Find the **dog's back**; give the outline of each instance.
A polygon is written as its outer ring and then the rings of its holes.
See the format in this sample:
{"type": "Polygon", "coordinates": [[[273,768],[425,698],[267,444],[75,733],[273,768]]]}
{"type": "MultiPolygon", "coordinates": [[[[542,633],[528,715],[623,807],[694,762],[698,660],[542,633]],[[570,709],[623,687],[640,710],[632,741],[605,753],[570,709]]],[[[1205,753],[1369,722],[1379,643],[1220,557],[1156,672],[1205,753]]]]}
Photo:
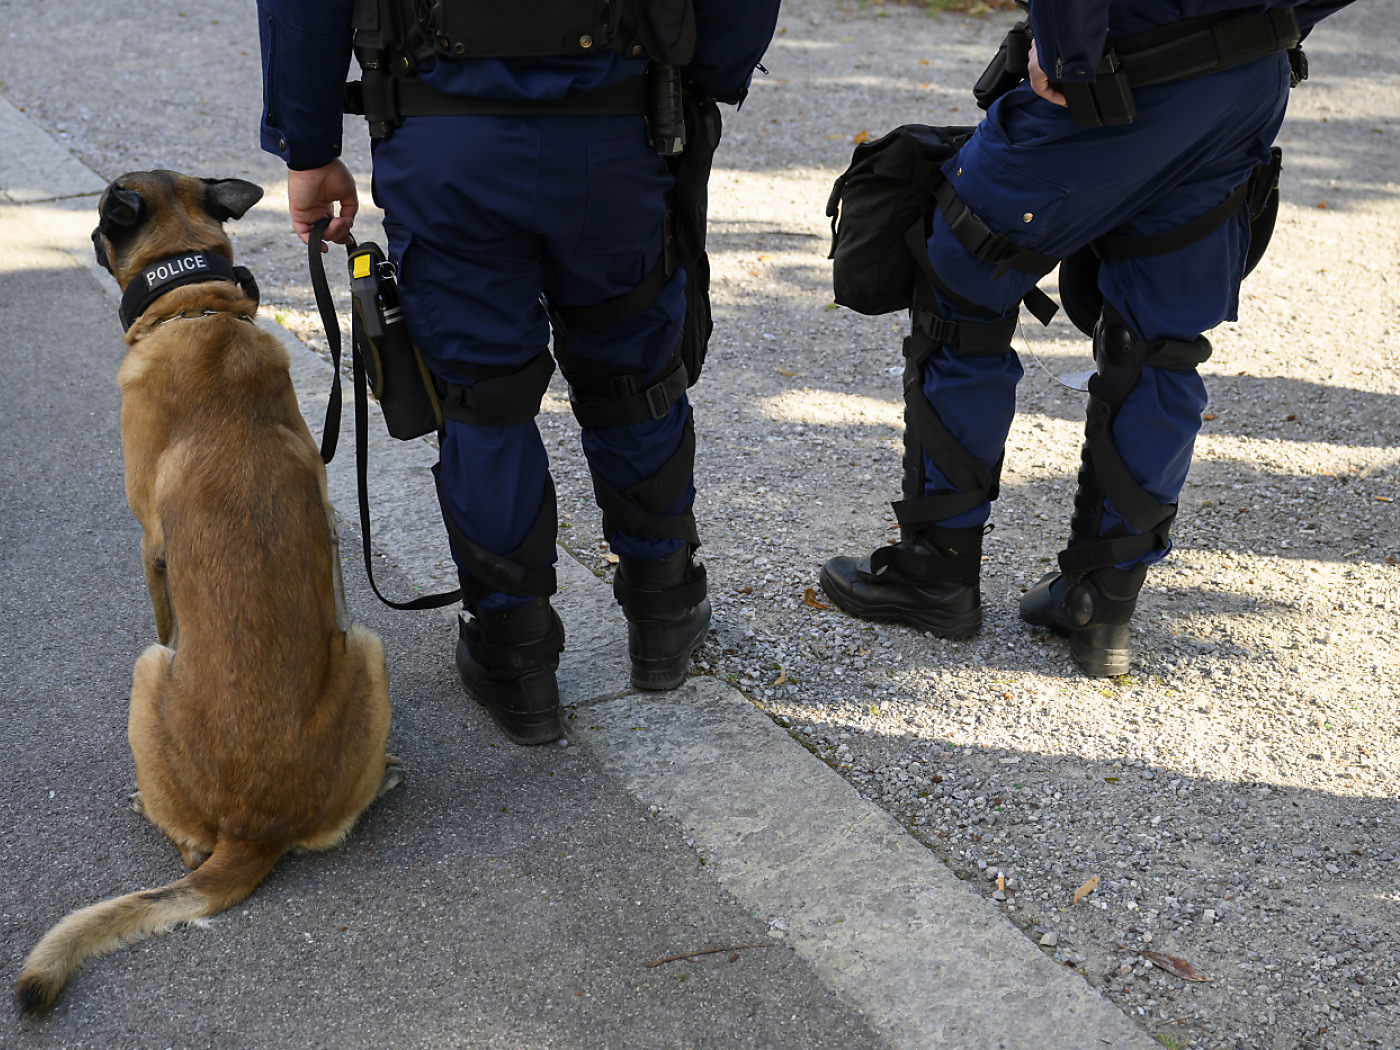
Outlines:
{"type": "MultiPolygon", "coordinates": [[[[399,781],[398,761],[384,753],[390,714],[382,645],[371,632],[346,623],[339,589],[334,515],[327,500],[325,470],[295,401],[285,349],[251,321],[256,306],[235,283],[213,280],[174,288],[132,325],[126,339],[130,348],[118,374],[128,503],[143,527],[142,551],[160,640],[139,658],[133,673],[129,736],[137,771],[137,806],[175,843],[194,872],[167,887],[132,894],[74,912],[48,933],[30,954],[15,989],[24,1010],[46,1008],[81,962],[141,937],[219,912],[247,896],[288,848],[327,849],[341,841],[369,802],[399,781]]],[[[224,199],[202,200],[197,181],[170,173],[140,173],[118,179],[103,197],[99,252],[125,289],[132,273],[167,249],[168,238],[140,232],[166,215],[204,250],[228,251],[216,214],[242,215],[224,199]],[[114,200],[137,216],[127,237],[104,233],[114,200]],[[206,211],[205,219],[188,214],[191,200],[206,211]]]]}

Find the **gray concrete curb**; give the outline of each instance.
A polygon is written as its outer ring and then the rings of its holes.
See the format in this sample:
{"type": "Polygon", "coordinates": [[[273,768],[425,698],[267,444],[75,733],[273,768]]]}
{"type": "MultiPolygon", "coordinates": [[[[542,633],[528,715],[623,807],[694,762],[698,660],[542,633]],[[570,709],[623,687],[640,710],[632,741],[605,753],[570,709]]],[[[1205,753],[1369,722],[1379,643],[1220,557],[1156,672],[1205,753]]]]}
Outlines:
{"type": "MultiPolygon", "coordinates": [[[[1103,1046],[1144,1050],[1157,1044],[1083,979],[1040,952],[988,900],[968,888],[880,808],[861,798],[839,774],[808,753],[739,692],[712,678],[696,677],[675,693],[638,695],[627,685],[624,627],[607,585],[561,548],[558,605],[570,642],[560,672],[562,698],[572,707],[571,743],[582,744],[641,801],[655,806],[680,825],[729,892],[763,918],[897,1050],[940,1047],[1010,1050],[1103,1046]]],[[[116,286],[94,263],[89,239],[96,197],[105,183],[6,101],[0,98],[0,196],[24,207],[55,244],[86,266],[116,303],[116,286]]],[[[376,421],[369,422],[375,549],[425,593],[455,587],[455,572],[439,520],[430,471],[437,453],[426,441],[398,442],[376,421]]],[[[331,366],[265,316],[259,323],[287,347],[303,413],[318,434],[331,387],[331,366]]],[[[328,471],[333,504],[357,521],[352,416],[348,386],[338,455],[328,471]]],[[[358,563],[359,552],[345,548],[341,556],[358,563]]]]}

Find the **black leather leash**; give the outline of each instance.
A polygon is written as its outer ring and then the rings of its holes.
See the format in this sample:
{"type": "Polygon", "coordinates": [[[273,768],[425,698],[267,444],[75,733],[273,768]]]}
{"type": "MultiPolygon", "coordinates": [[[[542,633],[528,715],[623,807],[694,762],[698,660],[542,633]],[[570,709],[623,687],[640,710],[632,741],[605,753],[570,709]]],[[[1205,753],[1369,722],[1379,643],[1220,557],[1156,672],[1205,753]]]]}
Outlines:
{"type": "MultiPolygon", "coordinates": [[[[355,416],[355,436],[358,503],[364,563],[370,586],[381,602],[394,609],[409,611],[444,607],[462,600],[462,589],[422,596],[406,602],[396,602],[384,596],[375,582],[372,565],[370,510],[367,489],[368,423],[368,395],[365,369],[358,344],[352,339],[351,354],[355,416]]],[[[322,462],[329,465],[335,454],[341,417],[341,334],[324,268],[321,249],[325,231],[331,220],[327,216],[313,226],[308,241],[309,266],[315,298],[333,360],[334,376],[323,432],[321,451],[322,462]]]]}

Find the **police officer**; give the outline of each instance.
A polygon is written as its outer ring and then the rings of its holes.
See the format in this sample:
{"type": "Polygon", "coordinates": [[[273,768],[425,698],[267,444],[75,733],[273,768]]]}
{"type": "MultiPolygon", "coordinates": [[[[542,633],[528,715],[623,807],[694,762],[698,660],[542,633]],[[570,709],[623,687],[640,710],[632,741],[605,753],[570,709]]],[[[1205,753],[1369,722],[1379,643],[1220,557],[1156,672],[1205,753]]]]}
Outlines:
{"type": "Polygon", "coordinates": [[[822,569],[822,588],[846,611],[861,618],[908,623],[942,637],[968,637],[981,627],[979,559],[1023,370],[1009,343],[1020,303],[1062,258],[1060,286],[1067,312],[1094,340],[1095,360],[1077,491],[1060,566],[1022,596],[1021,619],[1069,636],[1072,659],[1091,677],[1128,671],[1130,620],[1148,568],[1171,551],[1170,529],[1207,398],[1197,367],[1211,355],[1204,332],[1236,315],[1239,284],[1266,240],[1276,205],[1277,156],[1270,148],[1282,122],[1290,86],[1307,73],[1298,43],[1314,24],[1349,0],[1173,0],[1032,0],[1028,26],[1009,37],[1001,59],[1012,73],[976,131],[946,166],[920,268],[906,355],[905,499],[895,504],[902,539],[864,558],[834,557],[822,569]]]}
{"type": "Polygon", "coordinates": [[[679,343],[686,316],[685,267],[675,265],[666,203],[674,179],[660,153],[675,152],[680,85],[692,98],[739,104],[775,28],[778,0],[515,0],[510,5],[481,0],[258,0],[265,88],[262,146],[287,161],[290,218],[304,242],[316,220],[333,215],[326,239],[346,243],[357,208],[356,186],[339,157],[343,90],[354,45],[364,73],[364,104],[374,138],[374,184],[411,334],[432,373],[446,418],[436,476],[442,510],[471,618],[462,617],[456,659],[464,688],[518,744],[546,743],[562,734],[556,673],[565,633],[549,602],[555,584],[556,495],[535,418],[554,364],[548,349],[553,322],[555,355],[568,382],[608,541],[619,560],[614,589],[628,621],[632,682],[641,689],[678,687],[709,626],[710,608],[692,508],[695,437],[679,343]]]}

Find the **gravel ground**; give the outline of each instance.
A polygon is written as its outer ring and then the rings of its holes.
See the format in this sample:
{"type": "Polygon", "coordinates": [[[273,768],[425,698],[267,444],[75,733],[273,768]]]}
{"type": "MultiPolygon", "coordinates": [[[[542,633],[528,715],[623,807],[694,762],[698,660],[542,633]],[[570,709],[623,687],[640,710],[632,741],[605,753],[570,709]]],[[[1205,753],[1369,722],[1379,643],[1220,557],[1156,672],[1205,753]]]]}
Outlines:
{"type": "MultiPolygon", "coordinates": [[[[700,442],[697,509],[714,591],[717,623],[699,669],[732,682],[969,880],[978,881],[1045,949],[1101,986],[1168,1046],[1205,1048],[1394,1047],[1400,1013],[1396,786],[1400,760],[1397,625],[1400,621],[1400,425],[1397,421],[1400,68],[1392,47],[1400,0],[1370,0],[1324,23],[1308,43],[1314,76],[1296,92],[1286,128],[1282,210],[1270,253],[1244,287],[1240,320],[1211,332],[1216,354],[1204,368],[1212,398],[1175,532],[1177,554],[1152,572],[1138,610],[1132,674],[1093,682],[1076,674],[1063,641],[1018,622],[1015,599],[1052,561],[1063,540],[1078,457],[1084,397],[1054,379],[1092,367],[1087,342],[1065,322],[1026,328],[1019,410],[984,562],[985,631],[960,643],[863,623],[803,600],[827,556],[865,551],[892,537],[900,458],[899,317],[865,318],[831,306],[825,199],[859,132],[875,137],[901,122],[973,123],[969,89],[1013,17],[1003,10],[929,15],[918,6],[790,0],[748,105],[729,118],[712,185],[711,237],[716,331],[704,377],[693,391],[700,442]],[[1145,963],[1139,949],[1182,957],[1214,980],[1189,983],[1145,963]],[[1093,876],[1098,886],[1075,904],[1072,893],[1093,876]]],[[[101,37],[64,43],[79,60],[60,70],[51,60],[56,1],[0,2],[11,29],[0,45],[1,90],[104,177],[151,165],[258,179],[269,195],[232,233],[277,317],[323,351],[300,246],[287,231],[279,163],[256,151],[257,68],[254,16],[203,0],[184,4],[181,23],[100,0],[91,6],[101,37]],[[174,45],[201,33],[208,52],[174,45]]],[[[602,576],[611,571],[565,390],[557,379],[540,419],[558,483],[564,545],[602,576]]],[[[367,187],[368,157],[362,127],[347,123],[346,157],[367,187]]],[[[356,233],[376,235],[372,209],[356,233]]]]}
{"type": "Polygon", "coordinates": [[[1091,368],[1087,342],[1066,323],[1027,327],[1026,373],[984,565],[987,628],[971,642],[938,641],[906,629],[873,626],[803,602],[826,555],[865,551],[896,534],[886,500],[897,497],[901,433],[897,383],[902,317],[864,318],[831,308],[823,202],[859,131],[874,137],[902,122],[972,123],[967,90],[1011,16],[926,15],[919,8],[790,3],[752,100],[730,124],[714,204],[720,339],[698,393],[703,465],[702,516],[721,625],[703,669],[732,680],[969,879],[979,881],[1029,933],[1104,989],[1169,1046],[1292,1048],[1396,1045],[1397,770],[1400,439],[1397,417],[1397,268],[1400,63],[1378,46],[1400,5],[1373,2],[1325,23],[1308,46],[1315,76],[1297,92],[1285,133],[1284,203],[1272,251],[1246,285],[1239,321],[1211,333],[1217,351],[1205,368],[1212,399],[1176,531],[1177,553],[1151,574],[1137,619],[1133,674],[1108,682],[1079,677],[1062,640],[1019,623],[1015,601],[1062,544],[1077,463],[1084,397],[1053,378],[1091,368]],[[1214,981],[1188,983],[1144,961],[1139,948],[1184,958],[1214,981]],[[1097,875],[1098,886],[1075,905],[1073,891],[1097,875]]]}

